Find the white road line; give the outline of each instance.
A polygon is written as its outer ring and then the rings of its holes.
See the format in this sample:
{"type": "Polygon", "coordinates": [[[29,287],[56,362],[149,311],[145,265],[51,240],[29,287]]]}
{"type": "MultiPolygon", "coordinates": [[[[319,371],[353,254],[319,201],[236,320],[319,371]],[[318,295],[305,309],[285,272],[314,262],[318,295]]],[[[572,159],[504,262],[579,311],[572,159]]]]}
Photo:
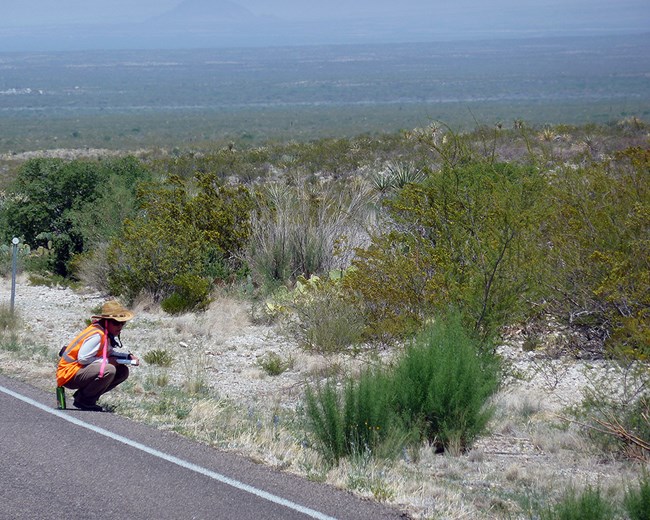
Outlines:
{"type": "Polygon", "coordinates": [[[329,516],[241,482],[179,458],[152,448],[107,430],[82,421],[60,410],[42,404],[30,398],[17,393],[0,385],[0,391],[44,411],[74,424],[142,451],[213,479],[225,484],[301,513],[318,520],[337,520],[336,518],[329,516]]]}

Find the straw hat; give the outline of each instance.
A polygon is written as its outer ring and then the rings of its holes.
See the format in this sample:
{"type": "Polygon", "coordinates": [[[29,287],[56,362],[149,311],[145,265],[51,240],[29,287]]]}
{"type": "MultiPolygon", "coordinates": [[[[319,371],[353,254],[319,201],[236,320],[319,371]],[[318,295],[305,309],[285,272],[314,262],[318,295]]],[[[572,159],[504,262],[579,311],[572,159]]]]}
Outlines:
{"type": "Polygon", "coordinates": [[[128,310],[116,301],[113,300],[105,302],[102,306],[100,314],[92,316],[90,320],[95,321],[103,319],[111,319],[120,322],[125,322],[131,320],[135,315],[132,311],[128,310]]]}

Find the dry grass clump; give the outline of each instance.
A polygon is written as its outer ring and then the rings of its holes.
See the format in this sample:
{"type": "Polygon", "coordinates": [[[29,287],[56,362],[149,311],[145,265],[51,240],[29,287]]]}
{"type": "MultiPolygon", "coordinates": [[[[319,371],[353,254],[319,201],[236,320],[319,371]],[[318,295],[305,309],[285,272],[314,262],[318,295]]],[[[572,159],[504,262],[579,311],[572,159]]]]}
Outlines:
{"type": "Polygon", "coordinates": [[[189,314],[179,317],[176,326],[181,330],[191,335],[203,336],[224,339],[235,335],[251,324],[248,307],[244,302],[228,296],[218,295],[211,303],[206,311],[195,315],[189,314]]]}

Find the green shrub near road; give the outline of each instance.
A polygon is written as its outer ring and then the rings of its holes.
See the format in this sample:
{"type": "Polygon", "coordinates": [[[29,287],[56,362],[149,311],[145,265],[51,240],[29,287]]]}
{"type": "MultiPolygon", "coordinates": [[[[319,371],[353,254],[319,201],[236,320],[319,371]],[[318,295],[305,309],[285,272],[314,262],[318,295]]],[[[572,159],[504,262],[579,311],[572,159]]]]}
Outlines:
{"type": "Polygon", "coordinates": [[[392,366],[387,368],[367,369],[358,378],[348,377],[340,387],[332,380],[315,388],[308,388],[306,395],[307,426],[312,435],[316,448],[327,461],[336,462],[344,457],[358,455],[367,451],[372,454],[396,452],[394,444],[399,442],[403,445],[414,442],[426,441],[437,449],[458,453],[467,449],[484,430],[492,412],[487,402],[499,386],[498,366],[494,356],[466,331],[459,316],[455,313],[447,318],[441,318],[426,329],[405,351],[392,366]]]}
{"type": "Polygon", "coordinates": [[[631,520],[650,520],[650,476],[646,471],[640,479],[638,487],[629,487],[624,498],[624,506],[631,520]]]}
{"type": "Polygon", "coordinates": [[[574,490],[569,490],[564,496],[562,500],[553,507],[544,511],[540,517],[544,520],[611,520],[615,514],[615,508],[607,499],[599,488],[588,487],[579,494],[574,490]]]}

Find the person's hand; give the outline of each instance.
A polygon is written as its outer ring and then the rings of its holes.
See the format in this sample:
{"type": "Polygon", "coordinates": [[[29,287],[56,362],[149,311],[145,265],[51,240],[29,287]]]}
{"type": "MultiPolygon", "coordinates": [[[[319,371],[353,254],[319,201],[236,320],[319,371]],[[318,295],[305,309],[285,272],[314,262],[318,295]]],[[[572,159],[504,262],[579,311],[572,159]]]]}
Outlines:
{"type": "Polygon", "coordinates": [[[139,366],[140,362],[138,357],[132,354],[130,354],[130,358],[132,361],[132,365],[137,366],[139,366]]]}

